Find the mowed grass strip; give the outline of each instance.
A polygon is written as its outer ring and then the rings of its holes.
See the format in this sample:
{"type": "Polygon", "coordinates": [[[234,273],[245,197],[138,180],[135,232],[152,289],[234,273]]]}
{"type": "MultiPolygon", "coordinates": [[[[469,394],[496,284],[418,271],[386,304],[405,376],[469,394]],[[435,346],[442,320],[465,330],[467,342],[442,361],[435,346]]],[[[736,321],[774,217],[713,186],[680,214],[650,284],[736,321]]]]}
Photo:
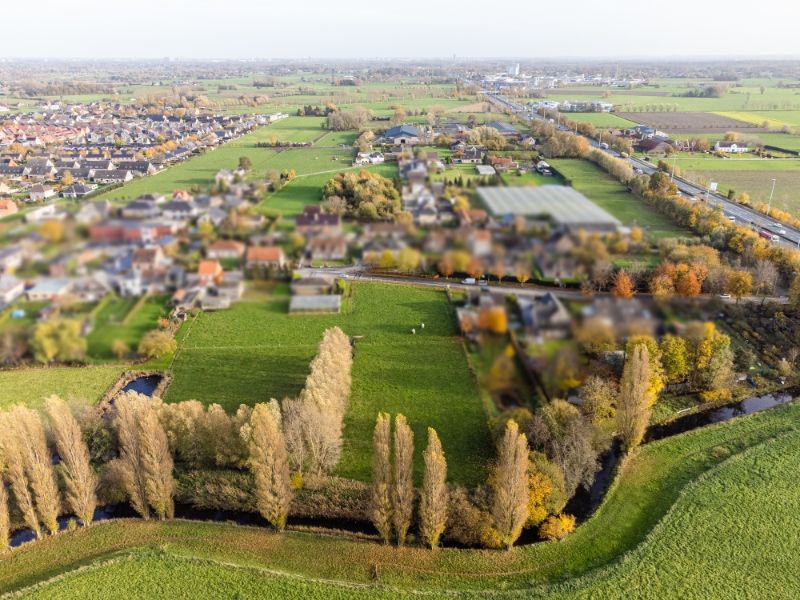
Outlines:
{"type": "Polygon", "coordinates": [[[172,402],[191,399],[222,404],[230,413],[243,403],[250,404],[299,394],[324,330],[336,325],[355,338],[353,388],[345,425],[345,444],[339,474],[367,481],[370,476],[371,436],[377,412],[405,413],[411,423],[417,439],[417,462],[420,467],[427,425],[437,429],[449,458],[452,479],[474,485],[485,478],[485,464],[491,453],[489,436],[477,386],[469,370],[445,295],[438,291],[386,284],[355,284],[352,313],[337,315],[289,315],[287,299],[259,302],[243,301],[227,311],[201,314],[184,340],[173,368],[173,380],[165,399],[172,402]]]}
{"type": "Polygon", "coordinates": [[[657,238],[688,236],[689,232],[672,224],[668,219],[655,211],[633,195],[618,181],[589,161],[577,159],[553,159],[548,161],[561,176],[570,181],[572,186],[600,207],[621,221],[623,225],[629,226],[638,225],[657,238]]]}
{"type": "Polygon", "coordinates": [[[800,404],[794,403],[643,446],[626,461],[599,511],[566,540],[523,547],[511,552],[444,549],[434,553],[417,547],[402,548],[307,533],[276,534],[264,529],[217,523],[123,521],[103,523],[72,533],[47,538],[0,557],[0,589],[13,591],[96,561],[122,556],[119,561],[73,573],[36,592],[42,598],[102,597],[108,588],[125,597],[138,598],[137,586],[159,586],[175,597],[218,598],[217,585],[224,586],[227,595],[239,592],[246,598],[258,584],[268,591],[279,591],[286,581],[294,583],[302,597],[319,598],[348,597],[386,598],[457,596],[467,598],[492,596],[515,598],[587,597],[598,598],[659,598],[798,597],[800,577],[796,530],[800,474],[800,435],[797,428],[800,404]],[[122,550],[147,547],[160,549],[135,551],[129,560],[139,564],[127,568],[122,550]]]}

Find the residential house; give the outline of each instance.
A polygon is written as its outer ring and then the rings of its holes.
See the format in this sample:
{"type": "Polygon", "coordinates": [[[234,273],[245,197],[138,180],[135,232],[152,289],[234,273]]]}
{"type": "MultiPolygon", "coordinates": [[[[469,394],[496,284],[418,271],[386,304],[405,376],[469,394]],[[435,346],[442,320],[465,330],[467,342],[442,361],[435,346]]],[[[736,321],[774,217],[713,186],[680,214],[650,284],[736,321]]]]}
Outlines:
{"type": "Polygon", "coordinates": [[[197,271],[199,285],[204,286],[209,286],[216,285],[222,282],[224,274],[221,264],[216,260],[201,260],[198,266],[198,273],[197,271]]]}
{"type": "Polygon", "coordinates": [[[175,221],[186,221],[197,215],[197,208],[193,201],[178,200],[174,200],[167,203],[162,207],[162,213],[164,218],[175,221]]]}
{"type": "Polygon", "coordinates": [[[12,273],[18,269],[22,265],[26,258],[26,252],[21,247],[13,246],[2,248],[0,248],[0,272],[5,273],[12,273]]]}
{"type": "Polygon", "coordinates": [[[527,334],[535,336],[538,340],[553,339],[566,339],[570,334],[572,323],[570,314],[559,299],[549,291],[542,295],[533,297],[525,296],[519,296],[517,299],[522,323],[525,328],[527,334]]]}
{"type": "Polygon", "coordinates": [[[746,142],[726,141],[719,140],[715,144],[713,149],[717,152],[721,152],[734,154],[750,152],[750,148],[746,142]]]}
{"type": "Polygon", "coordinates": [[[0,276],[0,307],[4,307],[11,304],[24,294],[25,286],[23,281],[11,275],[4,274],[0,276]]]}
{"type": "Polygon", "coordinates": [[[214,260],[231,259],[241,259],[245,251],[245,246],[243,243],[233,240],[218,240],[208,246],[206,253],[207,258],[214,260]]]}
{"type": "Polygon", "coordinates": [[[324,213],[319,205],[307,205],[303,213],[296,218],[295,225],[295,230],[303,235],[316,235],[320,234],[331,235],[337,234],[341,232],[341,218],[337,215],[328,213],[324,213]]]}
{"type": "Polygon", "coordinates": [[[453,155],[452,160],[453,164],[480,164],[483,160],[485,152],[482,147],[474,145],[464,146],[464,148],[453,155]]]}
{"type": "Polygon", "coordinates": [[[61,192],[61,196],[65,198],[71,198],[75,199],[84,197],[94,191],[98,188],[97,184],[87,183],[89,184],[75,184],[62,188],[61,192]]]}
{"type": "Polygon", "coordinates": [[[283,251],[279,246],[251,246],[247,248],[246,259],[246,266],[250,268],[262,266],[265,267],[274,267],[283,268],[286,263],[283,251]]]}
{"type": "Polygon", "coordinates": [[[95,169],[93,179],[96,182],[102,184],[116,184],[125,183],[133,179],[133,175],[130,170],[114,169],[95,169]]]}
{"type": "Polygon", "coordinates": [[[43,278],[36,281],[33,287],[27,291],[27,299],[32,302],[39,301],[51,301],[64,296],[71,291],[72,282],[68,279],[56,278],[43,278]]]}
{"type": "Polygon", "coordinates": [[[126,219],[145,219],[157,216],[160,212],[158,207],[153,200],[139,199],[131,202],[122,209],[121,212],[122,217],[126,219]]]}
{"type": "Polygon", "coordinates": [[[107,201],[97,201],[95,202],[88,202],[82,205],[80,209],[75,216],[76,222],[82,225],[87,226],[104,220],[109,214],[112,207],[111,202],[107,201]]]}
{"type": "Polygon", "coordinates": [[[30,188],[29,195],[30,201],[35,202],[41,202],[55,196],[56,192],[52,187],[41,184],[35,184],[30,188]]]}
{"type": "Polygon", "coordinates": [[[313,260],[321,260],[325,261],[334,260],[345,260],[347,253],[347,242],[345,238],[341,236],[320,235],[313,238],[308,242],[308,255],[313,260]]]}
{"type": "Polygon", "coordinates": [[[514,169],[518,166],[512,157],[504,156],[489,156],[489,164],[498,172],[504,172],[510,169],[514,169]]]}

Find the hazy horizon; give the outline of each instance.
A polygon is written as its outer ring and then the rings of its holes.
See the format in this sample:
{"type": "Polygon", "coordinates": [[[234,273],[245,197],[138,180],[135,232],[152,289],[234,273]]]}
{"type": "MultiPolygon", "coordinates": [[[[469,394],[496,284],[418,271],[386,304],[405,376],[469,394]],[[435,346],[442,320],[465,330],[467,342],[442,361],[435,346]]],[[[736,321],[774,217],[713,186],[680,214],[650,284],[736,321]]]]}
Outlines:
{"type": "Polygon", "coordinates": [[[6,28],[0,42],[0,58],[136,59],[295,59],[338,60],[375,59],[487,59],[610,60],[795,59],[800,53],[794,41],[796,24],[800,19],[800,5],[779,0],[764,0],[758,4],[760,19],[753,16],[752,5],[741,0],[717,1],[675,0],[656,13],[652,6],[628,0],[605,5],[589,0],[575,0],[566,8],[534,7],[522,0],[509,0],[499,9],[452,7],[416,0],[410,0],[402,5],[365,5],[349,0],[333,4],[312,0],[297,8],[293,5],[270,6],[250,0],[229,0],[224,3],[201,0],[166,3],[153,0],[142,0],[134,5],[117,6],[96,0],[72,0],[67,13],[62,2],[41,0],[31,18],[30,6],[15,3],[3,8],[5,21],[16,26],[6,28]]]}

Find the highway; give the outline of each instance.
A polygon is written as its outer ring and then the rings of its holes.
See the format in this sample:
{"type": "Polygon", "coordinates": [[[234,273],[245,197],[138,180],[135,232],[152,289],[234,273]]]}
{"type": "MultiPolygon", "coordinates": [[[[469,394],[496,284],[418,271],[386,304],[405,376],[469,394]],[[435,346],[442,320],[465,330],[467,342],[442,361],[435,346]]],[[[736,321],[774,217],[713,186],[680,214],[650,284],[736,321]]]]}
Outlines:
{"type": "MultiPolygon", "coordinates": [[[[757,211],[730,200],[726,197],[714,192],[709,191],[680,177],[674,177],[674,182],[683,196],[691,200],[705,201],[720,208],[726,216],[734,218],[739,225],[752,226],[776,236],[779,243],[800,248],[800,230],[772,219],[757,211]]],[[[484,92],[485,96],[491,101],[513,112],[527,121],[538,120],[544,120],[544,117],[520,104],[513,102],[498,94],[484,92]]],[[[627,157],[628,161],[634,169],[638,169],[643,173],[649,175],[656,171],[657,167],[651,163],[632,157],[627,157]]],[[[619,153],[612,149],[600,148],[599,142],[590,138],[586,138],[593,147],[600,149],[618,158],[623,158],[619,153]]],[[[556,125],[560,131],[573,132],[563,125],[556,125]]]]}

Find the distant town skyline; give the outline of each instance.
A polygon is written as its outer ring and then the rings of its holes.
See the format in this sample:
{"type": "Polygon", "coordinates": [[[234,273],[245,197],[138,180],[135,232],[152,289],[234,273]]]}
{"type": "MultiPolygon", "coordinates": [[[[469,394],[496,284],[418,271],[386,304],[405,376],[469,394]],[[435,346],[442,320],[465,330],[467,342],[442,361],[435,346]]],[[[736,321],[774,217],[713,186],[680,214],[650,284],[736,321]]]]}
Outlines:
{"type": "Polygon", "coordinates": [[[367,4],[350,0],[328,3],[316,0],[300,3],[267,3],[254,0],[179,0],[172,2],[141,0],[134,4],[111,4],[94,0],[73,0],[68,9],[54,0],[40,0],[33,14],[27,4],[13,3],[3,7],[4,32],[0,40],[0,57],[59,58],[318,58],[466,58],[596,58],[600,59],[735,58],[798,57],[795,28],[800,19],[800,4],[779,0],[763,0],[755,6],[742,0],[677,0],[658,8],[629,0],[620,0],[611,4],[587,0],[574,0],[567,7],[536,5],[526,0],[509,0],[492,8],[448,5],[418,0],[397,4],[367,4]]]}

